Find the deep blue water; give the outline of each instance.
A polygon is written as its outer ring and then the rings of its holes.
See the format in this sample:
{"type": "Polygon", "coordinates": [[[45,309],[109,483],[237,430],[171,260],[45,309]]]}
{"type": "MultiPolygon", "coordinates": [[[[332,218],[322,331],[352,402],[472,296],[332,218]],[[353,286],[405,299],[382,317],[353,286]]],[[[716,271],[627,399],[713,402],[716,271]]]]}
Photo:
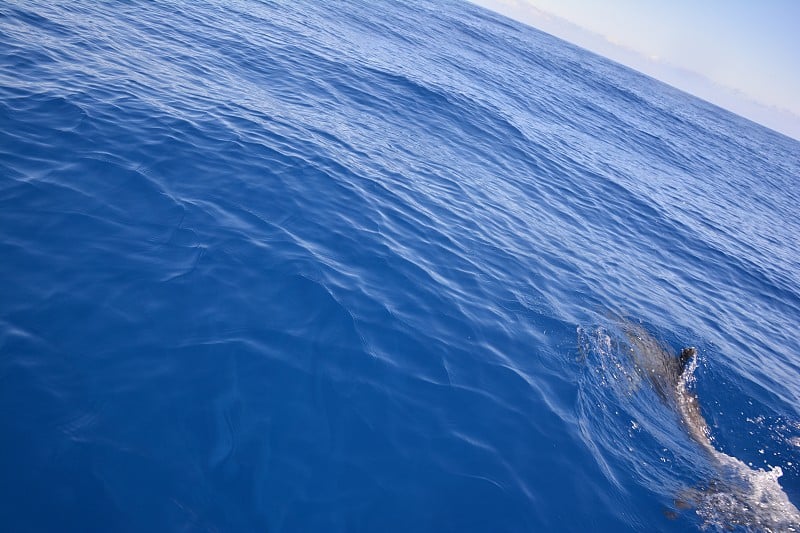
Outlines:
{"type": "Polygon", "coordinates": [[[722,528],[791,530],[792,504],[770,517],[731,507],[742,503],[713,483],[713,466],[668,407],[629,371],[620,318],[640,325],[671,349],[698,346],[694,385],[716,449],[738,459],[764,498],[800,500],[800,143],[528,27],[463,2],[176,1],[158,2],[0,2],[0,528],[4,531],[526,532],[539,531],[679,531],[722,528]]]}

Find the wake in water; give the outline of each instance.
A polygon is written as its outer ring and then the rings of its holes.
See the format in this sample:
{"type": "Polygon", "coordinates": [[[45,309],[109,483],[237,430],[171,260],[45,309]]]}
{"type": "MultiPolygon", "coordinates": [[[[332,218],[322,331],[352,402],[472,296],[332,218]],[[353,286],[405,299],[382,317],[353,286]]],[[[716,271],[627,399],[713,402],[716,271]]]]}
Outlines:
{"type": "MultiPolygon", "coordinates": [[[[702,522],[700,527],[727,530],[738,528],[748,531],[793,532],[800,531],[800,511],[789,499],[778,482],[783,472],[778,465],[768,470],[754,469],[738,459],[716,449],[693,387],[697,358],[695,348],[686,348],[676,355],[641,327],[628,321],[611,328],[578,329],[580,350],[587,363],[587,378],[582,384],[580,410],[586,437],[602,466],[607,464],[603,452],[621,456],[619,450],[627,450],[633,468],[645,485],[655,490],[672,490],[677,508],[694,507],[702,522]],[[662,449],[661,464],[673,463],[705,478],[689,490],[670,470],[646,463],[644,469],[637,456],[643,450],[635,450],[624,442],[633,438],[633,432],[644,431],[650,444],[662,449]],[[608,405],[615,405],[614,415],[632,418],[627,433],[609,424],[608,405]],[[683,431],[674,431],[675,418],[683,431]],[[694,446],[686,447],[686,435],[694,446]],[[592,408],[598,416],[593,424],[592,408]],[[658,402],[647,401],[654,396],[658,398],[658,402]]],[[[617,483],[614,474],[606,465],[607,474],[617,483]]]]}

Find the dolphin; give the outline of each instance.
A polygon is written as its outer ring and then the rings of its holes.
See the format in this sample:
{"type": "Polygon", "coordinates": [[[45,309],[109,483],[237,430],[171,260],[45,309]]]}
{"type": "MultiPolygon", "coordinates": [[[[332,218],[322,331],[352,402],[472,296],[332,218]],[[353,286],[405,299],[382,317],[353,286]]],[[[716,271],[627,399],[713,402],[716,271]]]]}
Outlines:
{"type": "Polygon", "coordinates": [[[643,328],[634,324],[626,324],[623,329],[631,347],[630,353],[636,372],[641,376],[647,379],[663,403],[672,409],[678,414],[680,421],[692,439],[708,452],[716,451],[711,443],[709,427],[701,412],[697,395],[689,387],[689,382],[695,368],[697,351],[695,347],[683,348],[677,358],[643,328]]]}
{"type": "MultiPolygon", "coordinates": [[[[693,503],[698,514],[705,520],[705,524],[724,529],[738,526],[751,531],[779,531],[800,532],[800,510],[790,501],[777,480],[783,474],[779,465],[768,471],[753,469],[740,460],[716,449],[713,444],[709,427],[701,411],[698,396],[690,386],[693,373],[697,365],[697,350],[693,347],[685,347],[676,355],[648,333],[643,327],[630,323],[623,323],[622,328],[629,343],[628,352],[637,374],[650,384],[661,401],[675,412],[688,436],[706,453],[717,474],[704,489],[689,489],[681,495],[693,503]]],[[[686,508],[686,502],[676,499],[676,508],[686,508]]]]}

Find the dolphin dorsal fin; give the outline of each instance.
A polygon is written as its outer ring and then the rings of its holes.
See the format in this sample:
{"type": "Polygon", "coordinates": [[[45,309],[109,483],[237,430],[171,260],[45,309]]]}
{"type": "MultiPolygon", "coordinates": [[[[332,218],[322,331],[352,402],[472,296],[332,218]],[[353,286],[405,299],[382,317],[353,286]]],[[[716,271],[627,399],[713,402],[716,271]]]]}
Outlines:
{"type": "Polygon", "coordinates": [[[697,351],[695,347],[688,347],[682,349],[680,355],[679,361],[680,365],[680,373],[683,374],[692,358],[697,355],[697,351]]]}

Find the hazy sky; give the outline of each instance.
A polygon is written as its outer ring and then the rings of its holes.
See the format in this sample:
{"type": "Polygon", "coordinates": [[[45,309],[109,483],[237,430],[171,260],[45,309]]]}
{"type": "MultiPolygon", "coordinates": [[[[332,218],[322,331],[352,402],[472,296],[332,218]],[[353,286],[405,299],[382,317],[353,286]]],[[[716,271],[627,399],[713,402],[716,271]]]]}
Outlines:
{"type": "MultiPolygon", "coordinates": [[[[795,123],[794,137],[800,136],[800,0],[609,0],[602,2],[594,0],[472,0],[480,5],[496,10],[574,42],[571,35],[558,35],[558,26],[542,27],[548,25],[541,12],[549,13],[605,38],[609,43],[638,52],[651,69],[650,74],[670,83],[669,75],[659,75],[659,67],[674,66],[699,74],[718,85],[738,91],[746,98],[767,106],[791,112],[783,114],[787,123],[795,123]]],[[[731,109],[729,94],[716,103],[731,109]]],[[[774,109],[762,111],[776,118],[779,114],[774,109]]],[[[593,48],[589,40],[578,45],[593,48]]],[[[792,134],[793,127],[781,128],[792,134]]],[[[707,93],[704,98],[714,101],[707,93]]]]}

